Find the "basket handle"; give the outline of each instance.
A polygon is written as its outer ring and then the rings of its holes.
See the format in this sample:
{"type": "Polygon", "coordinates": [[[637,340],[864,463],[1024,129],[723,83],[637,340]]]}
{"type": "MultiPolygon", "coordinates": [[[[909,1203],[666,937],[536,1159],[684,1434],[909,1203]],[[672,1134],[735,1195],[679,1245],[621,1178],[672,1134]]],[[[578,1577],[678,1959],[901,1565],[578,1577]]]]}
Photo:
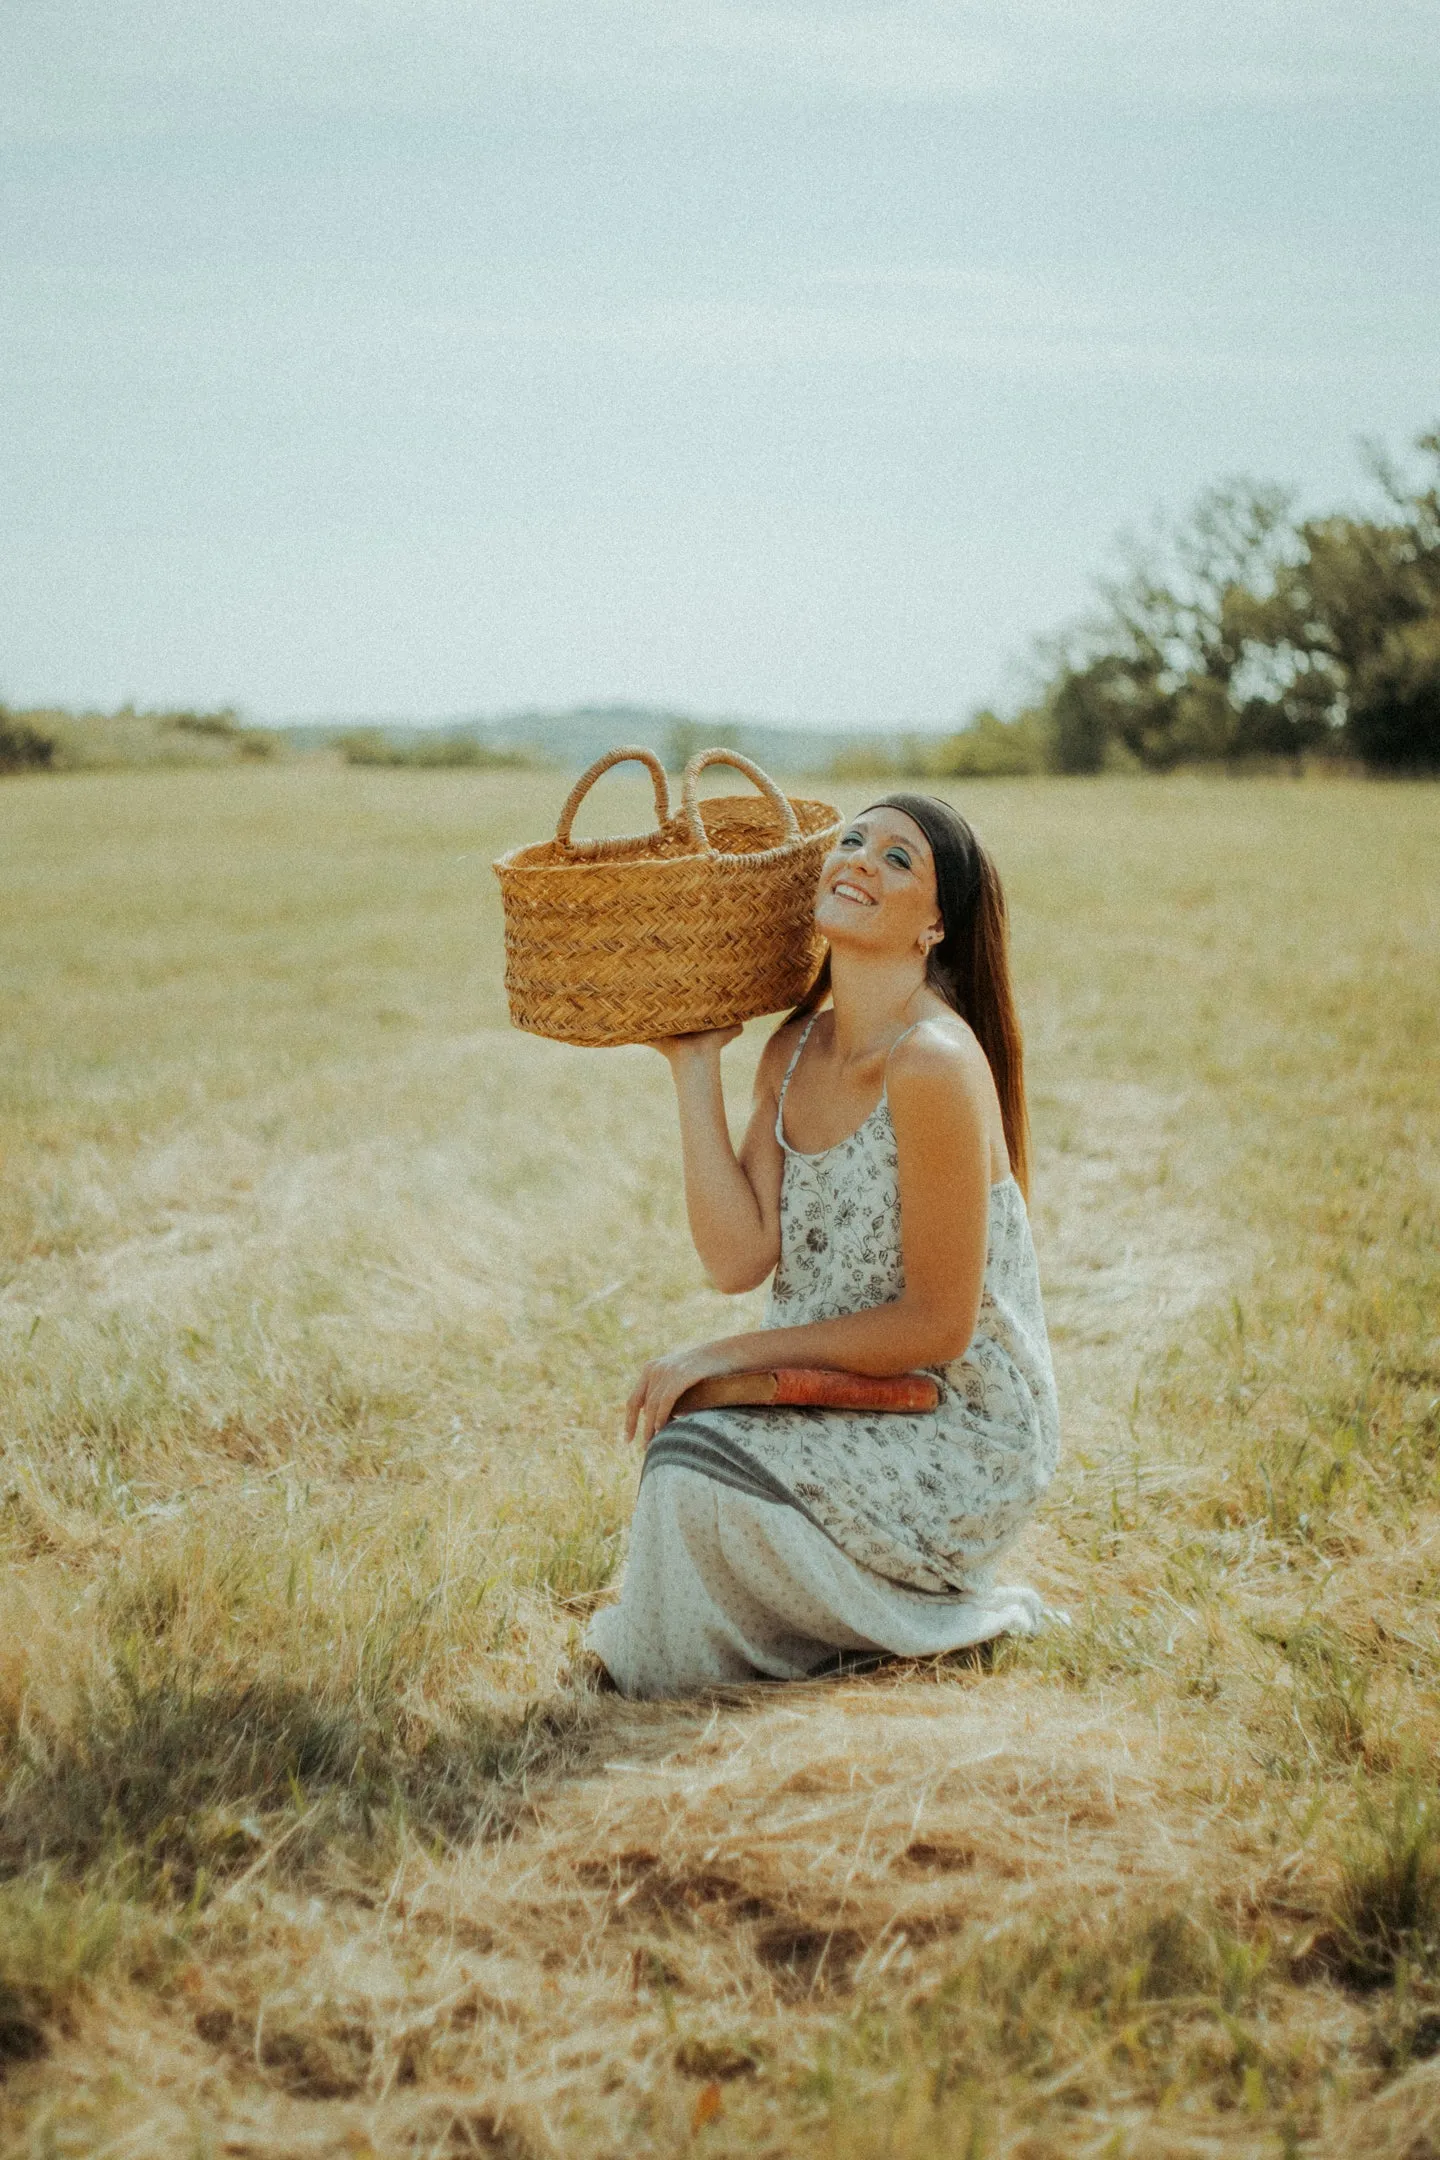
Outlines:
{"type": "Polygon", "coordinates": [[[738,752],[718,747],[697,752],[686,764],[682,781],[683,809],[692,838],[702,852],[713,855],[719,852],[712,845],[701,818],[696,790],[699,774],[709,765],[722,764],[732,767],[750,779],[781,815],[784,836],[779,845],[783,847],[797,842],[801,836],[798,820],[791,804],[771,778],[760,766],[738,752]]]}
{"type": "Polygon", "coordinates": [[[571,828],[580,804],[593,785],[606,770],[621,762],[636,761],[645,765],[650,773],[654,792],[657,826],[663,826],[671,816],[668,782],[663,766],[655,753],[646,747],[625,746],[615,748],[598,758],[578,779],[561,808],[556,827],[556,843],[580,853],[610,845],[608,841],[571,841],[571,828]]]}

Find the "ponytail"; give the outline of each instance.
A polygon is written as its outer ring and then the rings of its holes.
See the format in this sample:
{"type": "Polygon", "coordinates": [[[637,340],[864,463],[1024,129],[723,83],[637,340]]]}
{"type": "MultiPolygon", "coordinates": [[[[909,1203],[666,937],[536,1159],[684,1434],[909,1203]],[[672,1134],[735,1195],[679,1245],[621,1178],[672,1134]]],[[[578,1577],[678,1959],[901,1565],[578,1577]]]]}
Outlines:
{"type": "Polygon", "coordinates": [[[999,875],[991,859],[978,841],[974,842],[979,874],[974,904],[968,921],[954,934],[947,925],[945,938],[931,953],[926,975],[931,985],[971,1027],[986,1056],[997,1092],[1011,1169],[1024,1196],[1029,1197],[1030,1135],[1024,1080],[1023,1039],[1014,1002],[1009,965],[1007,908],[999,875]]]}

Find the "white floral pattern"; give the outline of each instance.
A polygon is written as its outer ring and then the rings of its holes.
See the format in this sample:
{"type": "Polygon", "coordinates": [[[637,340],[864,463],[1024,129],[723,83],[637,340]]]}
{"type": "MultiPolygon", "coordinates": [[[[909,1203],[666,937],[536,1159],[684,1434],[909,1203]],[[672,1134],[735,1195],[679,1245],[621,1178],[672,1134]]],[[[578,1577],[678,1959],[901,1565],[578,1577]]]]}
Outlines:
{"type": "MultiPolygon", "coordinates": [[[[786,1488],[843,1552],[881,1576],[909,1587],[948,1596],[985,1587],[995,1561],[1021,1530],[1054,1474],[1059,1446],[1058,1409],[1035,1255],[1024,1199],[1012,1176],[991,1186],[987,1258],[977,1330],[965,1355],[935,1370],[942,1402],[933,1414],[864,1416],[813,1409],[706,1411],[693,1421],[724,1436],[786,1488]]],[[[790,1148],[782,1130],[785,1091],[810,1029],[806,1027],[781,1087],[776,1130],[785,1154],[781,1193],[781,1253],[766,1312],[766,1326],[802,1325],[894,1302],[903,1290],[897,1148],[886,1095],[854,1134],[826,1151],[807,1155],[790,1148]]]]}

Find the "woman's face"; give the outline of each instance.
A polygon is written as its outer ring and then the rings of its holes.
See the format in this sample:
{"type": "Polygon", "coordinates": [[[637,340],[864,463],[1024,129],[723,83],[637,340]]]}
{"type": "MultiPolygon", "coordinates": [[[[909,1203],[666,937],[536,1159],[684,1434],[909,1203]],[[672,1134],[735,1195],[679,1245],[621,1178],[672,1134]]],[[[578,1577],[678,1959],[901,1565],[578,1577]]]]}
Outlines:
{"type": "Polygon", "coordinates": [[[868,810],[846,827],[821,867],[815,909],[816,924],[833,947],[851,947],[897,955],[910,951],[922,955],[942,934],[932,851],[922,831],[905,813],[887,806],[868,810]]]}

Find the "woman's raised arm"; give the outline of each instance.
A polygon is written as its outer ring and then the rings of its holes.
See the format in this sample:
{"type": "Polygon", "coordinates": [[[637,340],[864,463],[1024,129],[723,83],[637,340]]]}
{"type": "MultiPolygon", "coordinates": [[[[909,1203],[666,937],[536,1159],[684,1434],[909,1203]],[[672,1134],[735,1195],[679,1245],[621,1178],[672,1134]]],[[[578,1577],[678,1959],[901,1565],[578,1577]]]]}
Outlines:
{"type": "Polygon", "coordinates": [[[725,1110],[720,1069],[720,1051],[741,1032],[739,1026],[672,1038],[657,1045],[670,1063],[679,1109],[687,1218],[697,1253],[714,1288],[733,1294],[752,1289],[765,1280],[777,1264],[780,1247],[779,1205],[782,1159],[774,1131],[776,1096],[788,1040],[786,1029],[772,1037],[760,1061],[749,1125],[738,1156],[731,1141],[725,1110]]]}

